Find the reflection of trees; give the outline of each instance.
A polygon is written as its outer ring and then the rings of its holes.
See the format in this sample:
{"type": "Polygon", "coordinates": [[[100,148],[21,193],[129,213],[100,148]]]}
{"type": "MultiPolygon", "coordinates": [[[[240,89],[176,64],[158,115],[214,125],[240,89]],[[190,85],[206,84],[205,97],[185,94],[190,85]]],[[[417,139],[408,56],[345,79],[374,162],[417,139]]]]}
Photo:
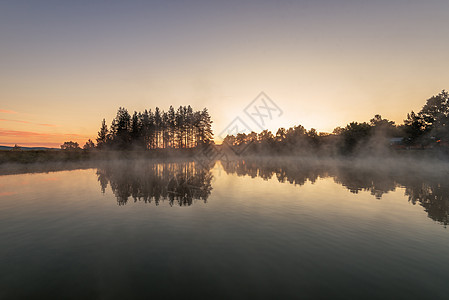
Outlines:
{"type": "Polygon", "coordinates": [[[409,197],[409,201],[414,204],[419,203],[423,206],[429,217],[438,222],[446,226],[449,222],[449,183],[444,179],[440,181],[429,181],[425,182],[421,181],[417,181],[406,187],[405,194],[409,197]]]}
{"type": "Polygon", "coordinates": [[[302,185],[307,181],[315,182],[319,178],[332,177],[335,182],[345,187],[351,192],[368,191],[379,200],[386,193],[394,191],[399,187],[405,187],[405,194],[413,204],[420,204],[428,214],[429,218],[446,226],[449,222],[449,182],[446,175],[438,176],[415,170],[413,171],[392,166],[386,169],[371,167],[351,167],[344,163],[315,162],[311,163],[296,161],[264,160],[241,160],[243,161],[221,162],[226,173],[233,173],[239,176],[248,175],[252,177],[260,177],[267,180],[274,176],[280,182],[288,182],[292,184],[302,185]]]}
{"type": "Polygon", "coordinates": [[[274,174],[279,182],[285,182],[287,181],[292,184],[299,185],[303,185],[308,180],[315,182],[318,177],[328,177],[327,172],[321,165],[297,164],[290,164],[286,163],[282,164],[278,162],[271,162],[266,160],[258,161],[245,160],[243,161],[238,161],[222,162],[224,170],[228,173],[234,173],[239,176],[248,175],[252,177],[260,177],[266,180],[271,179],[274,174]]]}
{"type": "Polygon", "coordinates": [[[110,185],[111,189],[116,197],[119,205],[125,205],[131,196],[136,201],[143,201],[150,204],[153,200],[157,206],[161,200],[168,199],[171,206],[176,202],[179,206],[187,206],[192,204],[194,199],[200,199],[206,202],[212,190],[211,184],[212,176],[210,169],[200,167],[193,162],[175,163],[163,163],[155,164],[142,162],[129,165],[130,164],[120,163],[108,164],[98,169],[97,174],[102,192],[110,185]]]}
{"type": "Polygon", "coordinates": [[[340,167],[333,171],[332,175],[336,183],[340,184],[348,189],[353,193],[357,193],[360,191],[368,191],[379,200],[386,193],[390,191],[394,191],[398,185],[398,184],[393,175],[389,173],[381,173],[368,170],[364,169],[358,169],[347,167],[340,167]]]}

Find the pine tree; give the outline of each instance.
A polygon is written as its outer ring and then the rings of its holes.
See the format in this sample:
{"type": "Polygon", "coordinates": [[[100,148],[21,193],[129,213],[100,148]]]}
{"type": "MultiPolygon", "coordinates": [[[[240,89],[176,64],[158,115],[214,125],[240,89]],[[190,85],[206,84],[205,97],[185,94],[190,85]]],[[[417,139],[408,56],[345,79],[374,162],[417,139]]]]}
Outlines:
{"type": "Polygon", "coordinates": [[[130,131],[131,138],[131,142],[136,145],[140,143],[140,124],[139,117],[136,111],[135,111],[132,117],[131,122],[131,133],[130,131]]]}
{"type": "Polygon", "coordinates": [[[85,144],[83,147],[84,150],[89,150],[87,151],[95,149],[95,145],[93,141],[90,138],[85,144]]]}
{"type": "Polygon", "coordinates": [[[158,148],[159,148],[160,144],[160,140],[161,122],[162,121],[160,109],[157,107],[156,106],[154,115],[155,141],[155,147],[158,148]]]}
{"type": "Polygon", "coordinates": [[[107,127],[105,119],[103,119],[101,127],[99,132],[98,133],[98,137],[96,138],[97,144],[97,148],[102,149],[106,146],[108,141],[109,131],[107,127]]]}
{"type": "Polygon", "coordinates": [[[170,105],[170,107],[168,111],[168,125],[170,129],[169,132],[170,146],[173,148],[175,148],[175,125],[176,121],[175,116],[175,112],[173,106],[170,105]]]}
{"type": "Polygon", "coordinates": [[[120,107],[114,120],[111,126],[113,146],[119,149],[125,149],[130,146],[131,138],[130,131],[131,133],[131,117],[128,112],[125,108],[120,107]]]}
{"type": "Polygon", "coordinates": [[[147,110],[145,110],[143,114],[140,115],[140,125],[141,123],[140,138],[141,142],[144,149],[148,149],[149,147],[150,132],[151,128],[150,123],[150,119],[149,114],[147,110]]]}
{"type": "Polygon", "coordinates": [[[180,106],[177,111],[176,114],[176,125],[178,144],[178,148],[183,148],[183,141],[184,137],[183,133],[184,123],[183,114],[183,110],[182,106],[180,106]]]}
{"type": "Polygon", "coordinates": [[[202,126],[203,135],[202,138],[202,142],[208,144],[213,140],[212,124],[213,122],[208,112],[207,108],[204,108],[201,114],[202,126]]]}
{"type": "Polygon", "coordinates": [[[150,149],[155,149],[156,147],[155,138],[156,130],[154,114],[150,108],[149,113],[149,130],[148,134],[149,146],[150,149]]]}

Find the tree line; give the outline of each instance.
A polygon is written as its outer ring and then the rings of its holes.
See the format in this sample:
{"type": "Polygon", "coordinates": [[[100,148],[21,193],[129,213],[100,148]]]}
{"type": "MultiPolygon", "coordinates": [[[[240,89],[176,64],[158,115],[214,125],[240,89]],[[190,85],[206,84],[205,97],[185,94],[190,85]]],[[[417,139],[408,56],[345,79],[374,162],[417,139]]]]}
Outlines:
{"type": "MultiPolygon", "coordinates": [[[[108,127],[104,118],[103,120],[95,144],[92,140],[88,140],[83,148],[87,150],[95,149],[136,150],[179,148],[192,148],[212,143],[213,139],[213,134],[211,126],[212,120],[206,107],[201,111],[194,111],[190,105],[186,106],[180,106],[176,111],[171,105],[167,112],[157,107],[153,110],[145,110],[142,112],[135,112],[131,115],[126,108],[120,107],[110,126],[108,127]]],[[[63,145],[65,149],[67,146],[73,146],[69,141],[63,145]]]]}
{"type": "MultiPolygon", "coordinates": [[[[344,127],[336,127],[332,133],[317,132],[314,128],[308,130],[300,125],[294,126],[287,129],[281,127],[274,133],[268,130],[225,136],[223,143],[235,150],[251,153],[269,153],[292,154],[300,152],[321,152],[335,154],[346,154],[368,149],[376,151],[387,146],[410,148],[449,147],[449,93],[444,90],[438,94],[428,99],[420,111],[416,113],[412,111],[408,114],[403,124],[398,124],[377,114],[368,122],[351,122],[344,127]]],[[[213,143],[212,120],[206,108],[201,111],[195,111],[189,106],[181,106],[176,110],[171,105],[167,113],[157,107],[154,111],[134,112],[131,116],[125,108],[119,108],[116,116],[108,128],[104,118],[95,143],[89,139],[83,148],[87,150],[96,149],[143,149],[192,148],[202,145],[213,143]]],[[[79,144],[71,141],[61,145],[61,149],[79,149],[79,144]]]]}
{"type": "Polygon", "coordinates": [[[444,89],[441,93],[428,99],[419,113],[412,112],[408,114],[403,124],[397,125],[392,121],[383,118],[378,113],[368,122],[352,122],[343,127],[337,127],[330,133],[317,132],[314,128],[307,130],[301,125],[294,126],[287,129],[279,128],[275,134],[265,129],[259,133],[254,132],[248,133],[239,133],[235,135],[229,135],[224,138],[223,143],[240,152],[255,153],[281,153],[318,152],[341,154],[352,153],[362,149],[375,151],[393,146],[408,148],[449,147],[449,94],[444,89]]]}

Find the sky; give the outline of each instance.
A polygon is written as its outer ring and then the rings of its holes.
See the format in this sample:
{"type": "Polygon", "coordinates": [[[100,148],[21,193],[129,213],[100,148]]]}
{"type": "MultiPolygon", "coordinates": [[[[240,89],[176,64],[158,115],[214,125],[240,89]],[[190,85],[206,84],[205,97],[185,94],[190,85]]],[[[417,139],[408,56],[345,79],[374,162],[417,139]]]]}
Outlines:
{"type": "Polygon", "coordinates": [[[110,1],[45,1],[0,0],[0,145],[10,145],[58,147],[65,141],[74,140],[83,145],[87,139],[95,139],[103,117],[109,125],[119,107],[126,107],[130,112],[159,107],[166,110],[170,106],[191,105],[197,111],[207,106],[214,122],[212,127],[218,140],[237,118],[250,130],[268,129],[275,132],[277,128],[298,125],[327,132],[353,121],[369,121],[376,113],[401,124],[410,110],[419,111],[427,99],[445,89],[449,89],[449,17],[449,0],[412,1],[335,1],[110,1]],[[245,110],[261,92],[265,93],[278,110],[262,124],[250,118],[245,110]]]}

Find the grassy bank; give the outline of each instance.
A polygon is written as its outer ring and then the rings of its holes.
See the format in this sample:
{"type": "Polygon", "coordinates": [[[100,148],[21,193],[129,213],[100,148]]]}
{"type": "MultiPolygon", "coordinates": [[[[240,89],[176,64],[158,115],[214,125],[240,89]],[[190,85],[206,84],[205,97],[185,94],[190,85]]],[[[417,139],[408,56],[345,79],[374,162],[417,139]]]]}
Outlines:
{"type": "Polygon", "coordinates": [[[185,158],[191,157],[195,154],[195,149],[155,149],[157,150],[143,151],[92,151],[76,150],[72,151],[52,150],[13,151],[9,150],[0,150],[0,164],[15,163],[25,164],[34,163],[61,162],[67,162],[88,161],[92,160],[99,161],[104,160],[127,159],[135,159],[150,158],[165,159],[174,157],[185,158]]]}

